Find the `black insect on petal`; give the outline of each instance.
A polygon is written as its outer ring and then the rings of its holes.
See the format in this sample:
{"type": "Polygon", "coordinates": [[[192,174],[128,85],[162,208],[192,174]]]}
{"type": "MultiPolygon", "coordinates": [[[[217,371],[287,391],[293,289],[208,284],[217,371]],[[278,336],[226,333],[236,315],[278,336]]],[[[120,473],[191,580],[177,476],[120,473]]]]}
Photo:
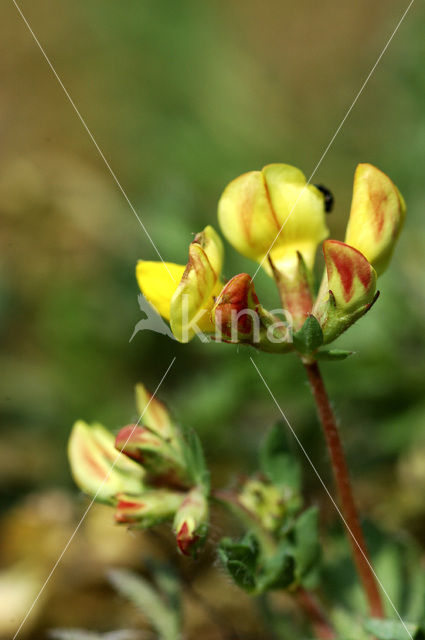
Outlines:
{"type": "Polygon", "coordinates": [[[315,187],[323,193],[325,202],[325,209],[326,213],[330,213],[333,209],[334,205],[334,197],[332,193],[328,188],[323,185],[319,184],[321,185],[314,185],[315,187]]]}

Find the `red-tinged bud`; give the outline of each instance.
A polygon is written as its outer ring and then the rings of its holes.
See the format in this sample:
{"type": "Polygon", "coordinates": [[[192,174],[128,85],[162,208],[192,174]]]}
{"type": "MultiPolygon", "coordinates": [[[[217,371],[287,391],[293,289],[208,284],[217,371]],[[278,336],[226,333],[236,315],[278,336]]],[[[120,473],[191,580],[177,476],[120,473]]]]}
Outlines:
{"type": "Polygon", "coordinates": [[[259,301],[251,277],[247,274],[243,273],[235,276],[225,285],[217,299],[213,311],[216,328],[215,340],[236,343],[249,344],[261,350],[280,353],[291,349],[290,336],[286,322],[278,318],[263,308],[259,301]]]}
{"type": "Polygon", "coordinates": [[[136,404],[140,421],[144,425],[164,439],[169,440],[175,440],[178,434],[176,427],[173,422],[165,405],[160,400],[147,390],[143,384],[137,384],[135,389],[136,393],[136,404]]]}
{"type": "Polygon", "coordinates": [[[147,480],[156,486],[178,487],[184,488],[188,486],[188,475],[184,459],[180,451],[173,447],[173,445],[145,426],[128,425],[120,430],[116,438],[115,445],[116,449],[123,452],[126,456],[142,464],[147,474],[147,480]]]}
{"type": "Polygon", "coordinates": [[[224,339],[234,342],[252,342],[254,337],[255,330],[260,328],[260,320],[259,311],[261,307],[251,278],[247,273],[242,273],[233,277],[223,288],[217,299],[213,310],[216,327],[216,332],[224,339]]]}
{"type": "Polygon", "coordinates": [[[333,340],[369,310],[376,298],[376,272],[363,254],[353,247],[336,240],[327,240],[323,245],[326,267],[325,281],[322,286],[314,311],[322,327],[325,344],[333,340]],[[324,293],[328,289],[328,294],[324,293]]]}
{"type": "Polygon", "coordinates": [[[143,529],[157,524],[173,517],[185,498],[184,493],[162,489],[155,489],[153,490],[147,490],[138,496],[134,496],[122,494],[118,496],[118,501],[115,514],[116,523],[133,525],[143,529]]]}
{"type": "Polygon", "coordinates": [[[185,555],[195,555],[197,550],[204,542],[206,537],[208,525],[208,502],[202,487],[194,487],[186,496],[175,516],[174,523],[174,529],[179,550],[185,555]]]}

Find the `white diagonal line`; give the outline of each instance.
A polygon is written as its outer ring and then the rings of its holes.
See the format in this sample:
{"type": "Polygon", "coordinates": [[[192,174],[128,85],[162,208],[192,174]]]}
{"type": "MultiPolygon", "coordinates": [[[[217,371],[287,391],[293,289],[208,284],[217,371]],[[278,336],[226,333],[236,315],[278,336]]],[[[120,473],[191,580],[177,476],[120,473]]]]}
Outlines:
{"type": "Polygon", "coordinates": [[[392,608],[398,617],[410,639],[413,640],[413,636],[411,634],[397,609],[366,555],[363,550],[345,519],[338,505],[333,497],[306,450],[289,421],[279,404],[270,388],[252,357],[250,355],[250,359],[259,376],[266,388],[295,439],[308,461],[314,472],[344,524],[361,553],[376,579],[392,608]]]}
{"type": "Polygon", "coordinates": [[[157,386],[153,394],[149,400],[145,408],[130,433],[125,442],[119,451],[108,472],[101,483],[73,532],[52,568],[34,600],[20,624],[12,639],[15,640],[20,632],[25,623],[43,592],[74,538],[81,526],[94,503],[99,493],[109,478],[124,449],[135,430],[141,421],[150,404],[154,398],[174,363],[177,357],[174,357],[168,367],[157,386]]]}
{"type": "Polygon", "coordinates": [[[257,268],[251,280],[253,280],[269,255],[279,236],[295,209],[298,202],[309,185],[340,131],[357,102],[379,63],[389,46],[414,2],[414,0],[411,0],[396,26],[390,37],[382,50],[355,97],[321,156],[309,178],[296,199],[294,204],[275,237],[257,268]]]}
{"type": "Polygon", "coordinates": [[[47,54],[41,44],[16,1],[12,1],[26,26],[38,47],[59,84],[95,147],[105,164],[116,184],[142,228],[158,256],[162,262],[173,281],[175,280],[163,259],[156,245],[138,214],[136,210],[109,163],[76,105],[55,69],[47,54]]]}

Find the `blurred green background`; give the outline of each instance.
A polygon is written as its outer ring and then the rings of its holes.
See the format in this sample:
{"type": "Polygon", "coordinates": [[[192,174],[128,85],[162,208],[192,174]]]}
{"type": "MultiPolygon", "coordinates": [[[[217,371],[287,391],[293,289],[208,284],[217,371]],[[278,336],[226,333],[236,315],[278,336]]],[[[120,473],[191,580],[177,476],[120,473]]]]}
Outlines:
{"type": "MultiPolygon", "coordinates": [[[[135,324],[141,319],[134,270],[138,258],[156,259],[155,251],[112,178],[11,1],[1,4],[0,197],[2,228],[0,237],[1,419],[0,449],[2,566],[24,568],[27,578],[24,588],[17,568],[15,600],[9,576],[0,574],[0,586],[11,599],[4,638],[15,629],[36,586],[40,586],[87,503],[72,485],[66,457],[66,441],[75,419],[99,420],[114,431],[134,418],[133,385],[141,380],[153,391],[174,355],[177,359],[159,393],[182,423],[195,427],[202,437],[216,482],[229,483],[237,475],[255,468],[258,443],[264,429],[279,416],[248,357],[252,355],[315,463],[330,482],[323,444],[303,372],[297,360],[254,353],[227,345],[192,343],[183,347],[162,336],[142,331],[129,343],[135,324]]],[[[217,2],[153,0],[63,2],[21,0],[23,11],[165,260],[184,263],[192,236],[207,224],[216,225],[216,204],[223,187],[239,174],[271,162],[286,162],[298,166],[309,176],[406,7],[406,1],[335,0],[292,2],[285,0],[217,2]]],[[[358,162],[369,161],[388,173],[402,191],[408,206],[407,223],[390,269],[380,281],[381,297],[371,313],[339,340],[339,346],[356,350],[351,360],[322,367],[339,417],[361,508],[390,531],[405,531],[424,544],[425,442],[424,350],[425,148],[424,4],[416,2],[312,180],[332,188],[337,206],[329,217],[332,236],[342,239],[349,209],[354,168],[358,162]]],[[[106,619],[83,578],[67,585],[60,569],[21,635],[38,639],[49,626],[84,626],[108,629],[123,622],[112,606],[106,619]],[[72,616],[64,604],[65,597],[73,601],[72,616]]],[[[63,565],[81,570],[82,552],[88,565],[97,543],[90,544],[88,522],[63,565]]],[[[129,561],[141,551],[123,530],[115,531],[107,511],[104,526],[129,561]]],[[[238,255],[227,244],[224,276],[254,271],[256,266],[238,255]]],[[[325,495],[306,467],[307,492],[335,520],[325,495]]],[[[277,299],[269,277],[259,273],[255,285],[263,301],[276,307],[277,299]]],[[[94,558],[96,581],[111,557],[94,558]]]]}

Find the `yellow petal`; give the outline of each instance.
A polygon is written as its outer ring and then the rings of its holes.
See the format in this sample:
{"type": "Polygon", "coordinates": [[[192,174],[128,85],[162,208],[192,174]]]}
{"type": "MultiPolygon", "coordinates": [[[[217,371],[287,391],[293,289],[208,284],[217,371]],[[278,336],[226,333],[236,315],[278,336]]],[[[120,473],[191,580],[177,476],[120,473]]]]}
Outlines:
{"type": "Polygon", "coordinates": [[[170,320],[170,306],[171,300],[180,282],[185,270],[184,266],[168,263],[141,260],[137,262],[136,271],[136,276],[141,292],[148,301],[156,310],[159,314],[167,320],[170,320]]]}
{"type": "Polygon", "coordinates": [[[175,428],[168,411],[165,405],[148,391],[143,384],[136,384],[136,403],[140,422],[160,435],[163,439],[172,439],[174,436],[175,428]]]}
{"type": "Polygon", "coordinates": [[[205,229],[196,235],[193,242],[200,245],[204,251],[208,259],[213,270],[219,278],[222,270],[223,260],[223,244],[219,236],[212,226],[208,225],[205,229]]]}
{"type": "Polygon", "coordinates": [[[220,199],[218,207],[218,219],[222,232],[235,249],[243,255],[256,261],[260,261],[268,249],[271,243],[281,227],[271,207],[263,176],[261,171],[251,171],[240,176],[232,181],[225,189],[220,199]]]}
{"type": "Polygon", "coordinates": [[[380,275],[387,267],[405,218],[406,209],[404,201],[399,191],[387,175],[375,167],[369,164],[359,164],[356,170],[354,178],[353,196],[349,221],[346,234],[345,242],[362,252],[380,275]]]}
{"type": "Polygon", "coordinates": [[[327,237],[328,231],[325,221],[325,203],[323,193],[312,185],[307,185],[304,174],[296,168],[285,164],[271,164],[258,171],[250,172],[241,176],[229,184],[224,191],[219,202],[218,213],[219,222],[224,234],[231,244],[242,254],[262,264],[270,275],[272,271],[265,257],[270,249],[270,256],[278,270],[291,274],[298,264],[297,251],[301,253],[305,262],[310,270],[313,266],[317,245],[327,237]]]}
{"type": "Polygon", "coordinates": [[[214,325],[211,318],[211,311],[214,304],[214,297],[221,291],[220,275],[223,251],[221,240],[212,227],[207,227],[204,231],[197,235],[189,247],[189,260],[181,280],[173,296],[170,307],[170,325],[173,333],[180,342],[188,342],[196,333],[193,327],[195,323],[201,331],[206,333],[214,331],[214,325]]]}
{"type": "Polygon", "coordinates": [[[119,455],[119,451],[115,448],[115,437],[100,424],[89,425],[82,421],[77,421],[73,427],[68,446],[68,453],[72,474],[77,485],[85,492],[94,497],[99,501],[113,502],[117,493],[125,491],[131,493],[139,493],[143,487],[142,481],[144,474],[143,468],[135,462],[123,455],[119,455]]]}
{"type": "Polygon", "coordinates": [[[285,273],[292,273],[298,264],[297,251],[301,254],[308,269],[313,268],[317,247],[329,234],[325,219],[325,206],[323,193],[312,185],[307,185],[304,174],[296,168],[280,164],[274,164],[264,167],[263,173],[269,194],[272,208],[276,213],[281,231],[270,253],[271,258],[277,269],[285,273]]]}

